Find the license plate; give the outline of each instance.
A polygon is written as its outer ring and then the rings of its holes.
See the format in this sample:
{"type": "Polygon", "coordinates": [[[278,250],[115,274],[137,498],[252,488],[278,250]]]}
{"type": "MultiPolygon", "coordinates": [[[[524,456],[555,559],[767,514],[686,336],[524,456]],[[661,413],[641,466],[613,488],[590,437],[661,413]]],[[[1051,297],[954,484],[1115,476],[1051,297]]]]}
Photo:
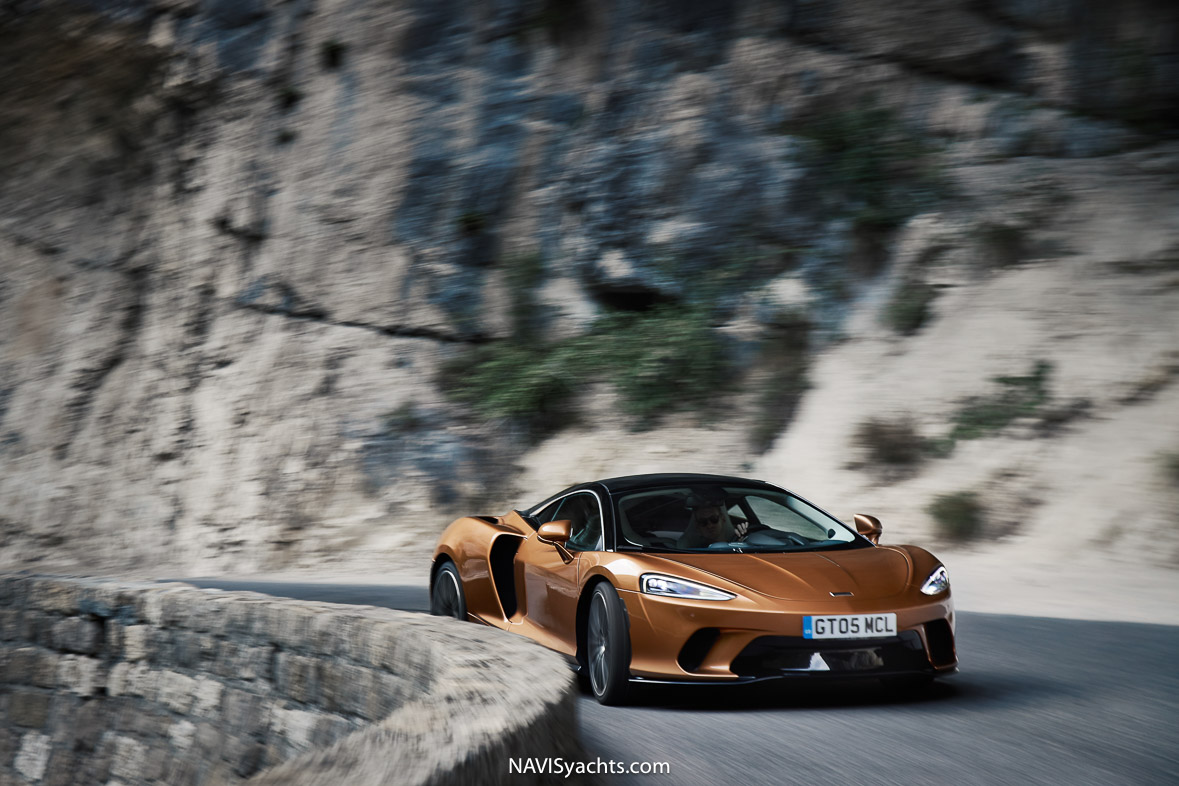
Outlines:
{"type": "Polygon", "coordinates": [[[896,613],[877,614],[810,616],[805,616],[803,620],[803,637],[809,639],[835,639],[884,637],[897,635],[896,613]]]}

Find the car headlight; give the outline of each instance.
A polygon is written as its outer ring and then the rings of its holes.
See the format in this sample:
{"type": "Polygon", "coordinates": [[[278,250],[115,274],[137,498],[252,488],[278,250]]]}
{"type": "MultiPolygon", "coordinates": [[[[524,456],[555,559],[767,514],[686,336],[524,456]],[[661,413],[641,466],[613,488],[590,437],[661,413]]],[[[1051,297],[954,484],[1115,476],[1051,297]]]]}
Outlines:
{"type": "Polygon", "coordinates": [[[949,590],[949,583],[948,574],[944,566],[940,566],[933,571],[921,587],[921,592],[928,595],[936,595],[949,590]]]}
{"type": "Polygon", "coordinates": [[[641,585],[642,593],[694,600],[715,600],[719,601],[734,599],[736,595],[713,587],[688,580],[660,574],[642,574],[641,579],[641,585]]]}

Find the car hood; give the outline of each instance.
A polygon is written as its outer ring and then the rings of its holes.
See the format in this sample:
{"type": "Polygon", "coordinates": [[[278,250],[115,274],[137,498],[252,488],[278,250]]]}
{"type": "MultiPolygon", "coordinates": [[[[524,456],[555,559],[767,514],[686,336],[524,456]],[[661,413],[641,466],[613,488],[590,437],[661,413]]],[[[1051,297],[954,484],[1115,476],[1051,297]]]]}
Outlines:
{"type": "Polygon", "coordinates": [[[842,551],[802,552],[766,554],[689,554],[659,555],[671,561],[692,567],[769,597],[790,600],[831,600],[833,592],[851,592],[854,597],[888,597],[902,593],[911,581],[912,570],[910,558],[900,549],[878,547],[842,551]]]}

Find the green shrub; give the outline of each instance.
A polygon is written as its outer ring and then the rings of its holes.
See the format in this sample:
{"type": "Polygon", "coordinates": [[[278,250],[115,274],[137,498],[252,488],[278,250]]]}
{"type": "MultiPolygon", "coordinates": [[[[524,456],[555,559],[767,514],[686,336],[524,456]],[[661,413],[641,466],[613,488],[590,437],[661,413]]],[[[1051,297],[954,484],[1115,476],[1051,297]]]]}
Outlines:
{"type": "Polygon", "coordinates": [[[932,458],[946,458],[952,454],[955,446],[955,441],[947,436],[927,439],[924,444],[924,448],[927,455],[932,458]]]}
{"type": "Polygon", "coordinates": [[[1052,436],[1064,428],[1073,421],[1087,416],[1092,408],[1092,404],[1088,399],[1078,398],[1063,404],[1051,406],[1046,405],[1038,408],[1036,430],[1039,436],[1052,436]]]}
{"type": "Polygon", "coordinates": [[[937,293],[934,287],[924,282],[908,278],[898,286],[884,312],[884,320],[887,326],[897,333],[903,335],[913,335],[928,321],[930,311],[929,307],[937,293]]]}
{"type": "Polygon", "coordinates": [[[898,226],[927,203],[936,199],[944,190],[942,178],[933,163],[932,148],[901,121],[893,110],[866,103],[853,109],[821,115],[800,128],[786,129],[811,139],[814,143],[808,164],[817,175],[827,195],[843,203],[848,214],[858,226],[888,229],[898,226]]]}
{"type": "Polygon", "coordinates": [[[613,383],[619,389],[625,411],[636,417],[638,426],[646,427],[654,423],[662,412],[697,408],[714,400],[729,390],[731,371],[721,338],[711,326],[708,308],[662,305],[644,312],[615,312],[602,318],[584,341],[582,355],[603,380],[613,383]]]}
{"type": "Polygon", "coordinates": [[[443,368],[443,388],[455,399],[468,404],[479,414],[488,419],[512,418],[519,419],[543,431],[564,411],[571,394],[580,382],[574,357],[567,346],[536,347],[511,341],[503,341],[479,346],[463,354],[443,368]]]}
{"type": "Polygon", "coordinates": [[[386,414],[383,419],[384,430],[390,434],[404,434],[418,430],[425,425],[425,421],[418,413],[414,402],[408,401],[386,414]]]}
{"type": "Polygon", "coordinates": [[[769,372],[762,382],[757,401],[755,420],[748,435],[753,448],[760,453],[768,449],[776,438],[792,421],[803,396],[809,387],[809,342],[811,327],[809,320],[802,316],[791,319],[783,318],[774,321],[778,323],[760,349],[758,367],[769,372]]]}
{"type": "Polygon", "coordinates": [[[536,435],[565,424],[572,416],[572,397],[588,384],[601,381],[613,384],[619,391],[624,411],[633,416],[639,428],[651,427],[664,412],[701,408],[728,391],[730,367],[721,338],[709,324],[706,310],[664,305],[645,312],[610,312],[598,320],[586,335],[547,343],[520,338],[479,346],[466,352],[444,367],[439,383],[455,400],[467,403],[485,419],[513,418],[528,424],[536,435]]]}
{"type": "Polygon", "coordinates": [[[949,540],[960,542],[972,540],[982,533],[985,517],[985,510],[976,493],[963,491],[938,496],[925,508],[936,524],[938,534],[949,540]]]}
{"type": "Polygon", "coordinates": [[[539,328],[538,319],[539,315],[535,297],[536,287],[543,281],[544,267],[542,257],[538,252],[508,256],[504,262],[505,272],[505,284],[508,288],[511,305],[512,332],[516,340],[526,342],[532,340],[539,328]]]}
{"type": "Polygon", "coordinates": [[[1052,364],[1043,360],[1036,362],[1029,375],[996,377],[994,381],[1002,387],[995,395],[970,398],[955,416],[953,429],[949,437],[953,440],[972,439],[986,436],[1005,427],[1017,418],[1035,415],[1048,398],[1047,386],[1052,364]]]}
{"type": "Polygon", "coordinates": [[[749,229],[737,231],[710,249],[708,253],[671,253],[655,254],[648,262],[652,270],[661,278],[676,285],[685,304],[693,309],[709,305],[715,314],[722,312],[745,293],[765,283],[791,267],[794,262],[794,255],[804,249],[794,248],[759,238],[756,232],[749,229]]]}
{"type": "Polygon", "coordinates": [[[1087,416],[1092,408],[1091,401],[1081,398],[1061,402],[1052,400],[1048,387],[1052,366],[1048,361],[1038,360],[1027,375],[994,377],[994,381],[1000,388],[989,395],[968,398],[954,415],[950,432],[941,438],[926,440],[923,447],[927,456],[942,457],[951,454],[957,441],[986,437],[1002,429],[1017,419],[1029,418],[1038,437],[1049,437],[1066,427],[1073,421],[1087,416]]]}
{"type": "Polygon", "coordinates": [[[992,222],[985,222],[976,229],[979,241],[986,253],[990,264],[995,267],[1008,267],[1019,263],[1025,255],[1025,230],[1018,226],[992,222]]]}
{"type": "Polygon", "coordinates": [[[875,465],[897,469],[911,469],[919,465],[925,458],[928,452],[927,441],[918,433],[915,423],[911,417],[904,416],[891,419],[873,418],[862,422],[857,428],[853,438],[856,444],[865,450],[869,462],[875,465]]]}
{"type": "Polygon", "coordinates": [[[457,227],[464,235],[474,235],[480,233],[487,227],[488,221],[486,214],[480,211],[469,211],[460,215],[457,220],[457,227]]]}

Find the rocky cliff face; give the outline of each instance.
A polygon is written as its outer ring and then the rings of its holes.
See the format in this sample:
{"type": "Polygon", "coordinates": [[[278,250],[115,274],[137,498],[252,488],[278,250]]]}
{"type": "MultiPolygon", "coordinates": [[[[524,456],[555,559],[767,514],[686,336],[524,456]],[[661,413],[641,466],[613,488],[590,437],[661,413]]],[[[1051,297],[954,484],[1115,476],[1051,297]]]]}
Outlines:
{"type": "MultiPolygon", "coordinates": [[[[898,281],[933,288],[944,285],[923,264],[949,247],[999,267],[1062,255],[1060,215],[1071,194],[1133,168],[1154,198],[1174,197],[1175,152],[1165,144],[1179,121],[1179,8],[1168,2],[822,2],[594,2],[566,0],[351,2],[188,0],[82,2],[27,0],[0,3],[0,550],[9,565],[54,558],[93,569],[164,563],[189,569],[277,567],[354,550],[393,554],[451,507],[500,498],[516,452],[536,436],[471,405],[479,395],[443,395],[438,387],[507,344],[542,347],[597,330],[604,314],[700,313],[704,330],[724,340],[736,379],[786,391],[766,416],[751,399],[734,408],[774,426],[752,442],[763,448],[788,421],[804,388],[802,368],[844,330],[845,314],[898,281]],[[1090,179],[1061,176],[1098,160],[1111,163],[1090,179]]],[[[1170,229],[1145,244],[1136,259],[1171,259],[1170,229]]],[[[921,329],[922,309],[893,327],[903,334],[921,329]]],[[[738,430],[729,454],[739,470],[746,432],[738,430]]]]}

